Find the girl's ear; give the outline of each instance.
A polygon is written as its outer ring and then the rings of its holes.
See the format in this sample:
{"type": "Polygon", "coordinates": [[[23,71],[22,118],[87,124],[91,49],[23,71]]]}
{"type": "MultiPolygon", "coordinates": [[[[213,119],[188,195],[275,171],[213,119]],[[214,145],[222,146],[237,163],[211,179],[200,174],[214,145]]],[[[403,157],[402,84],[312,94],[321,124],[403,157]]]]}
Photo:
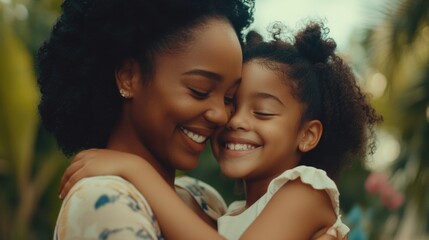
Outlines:
{"type": "Polygon", "coordinates": [[[315,148],[317,145],[322,135],[323,130],[323,126],[321,122],[318,120],[313,120],[308,122],[307,122],[303,128],[303,134],[298,146],[300,151],[304,153],[309,151],[315,148]]]}
{"type": "Polygon", "coordinates": [[[125,61],[124,61],[122,65],[118,68],[116,69],[115,74],[116,83],[118,88],[118,90],[121,96],[127,99],[129,99],[133,97],[140,80],[141,76],[141,72],[139,64],[134,60],[130,59],[125,61]]]}

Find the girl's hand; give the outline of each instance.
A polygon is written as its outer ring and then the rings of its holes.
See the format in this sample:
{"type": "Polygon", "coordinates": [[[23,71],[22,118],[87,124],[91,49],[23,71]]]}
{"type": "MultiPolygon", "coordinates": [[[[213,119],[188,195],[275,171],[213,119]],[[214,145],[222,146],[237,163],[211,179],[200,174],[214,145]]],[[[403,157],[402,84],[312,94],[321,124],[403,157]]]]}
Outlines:
{"type": "Polygon", "coordinates": [[[75,156],[70,165],[66,170],[62,178],[60,185],[60,191],[59,198],[63,200],[74,184],[83,178],[88,177],[95,176],[114,175],[124,177],[123,175],[130,169],[134,169],[145,162],[142,158],[136,155],[128,153],[104,149],[92,149],[86,150],[80,152],[75,156]]]}

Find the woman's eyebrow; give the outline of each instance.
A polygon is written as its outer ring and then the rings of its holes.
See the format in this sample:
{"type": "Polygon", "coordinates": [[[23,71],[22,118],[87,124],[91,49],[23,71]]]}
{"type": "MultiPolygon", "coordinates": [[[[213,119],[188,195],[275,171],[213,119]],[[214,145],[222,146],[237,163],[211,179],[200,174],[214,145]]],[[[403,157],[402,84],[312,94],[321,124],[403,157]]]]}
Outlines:
{"type": "Polygon", "coordinates": [[[222,80],[222,76],[219,74],[209,71],[201,69],[193,69],[189,71],[188,71],[182,74],[185,75],[199,75],[216,81],[220,81],[222,80]]]}

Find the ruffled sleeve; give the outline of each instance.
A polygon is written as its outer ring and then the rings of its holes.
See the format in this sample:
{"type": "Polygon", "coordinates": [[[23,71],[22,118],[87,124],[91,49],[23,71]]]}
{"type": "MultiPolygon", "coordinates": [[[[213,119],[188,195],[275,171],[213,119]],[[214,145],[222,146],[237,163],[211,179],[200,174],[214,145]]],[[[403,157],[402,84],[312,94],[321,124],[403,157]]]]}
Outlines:
{"type": "Polygon", "coordinates": [[[175,184],[176,186],[181,188],[185,190],[195,199],[198,204],[208,216],[214,220],[217,220],[221,216],[225,214],[227,208],[226,204],[224,200],[218,192],[211,186],[204,182],[194,178],[186,176],[176,177],[175,184]]]}
{"type": "Polygon", "coordinates": [[[289,181],[299,178],[302,182],[311,186],[315,189],[320,190],[324,190],[329,195],[334,210],[337,216],[337,220],[333,227],[335,227],[342,236],[343,238],[350,230],[341,220],[339,200],[339,192],[337,187],[334,181],[328,177],[325,171],[313,167],[303,166],[299,166],[292,169],[286,171],[276,178],[271,182],[268,188],[266,202],[268,202],[275,193],[284,185],[289,181]]]}

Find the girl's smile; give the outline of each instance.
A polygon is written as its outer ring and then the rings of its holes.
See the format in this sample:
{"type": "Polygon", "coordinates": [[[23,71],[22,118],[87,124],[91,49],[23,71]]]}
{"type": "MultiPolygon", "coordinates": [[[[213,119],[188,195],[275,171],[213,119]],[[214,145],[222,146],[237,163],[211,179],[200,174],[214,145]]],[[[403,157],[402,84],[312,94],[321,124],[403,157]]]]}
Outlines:
{"type": "Polygon", "coordinates": [[[248,155],[253,153],[260,148],[262,148],[262,146],[256,138],[252,138],[251,134],[247,134],[232,132],[228,132],[223,135],[221,139],[219,144],[222,148],[222,156],[225,158],[240,158],[248,155]]]}

